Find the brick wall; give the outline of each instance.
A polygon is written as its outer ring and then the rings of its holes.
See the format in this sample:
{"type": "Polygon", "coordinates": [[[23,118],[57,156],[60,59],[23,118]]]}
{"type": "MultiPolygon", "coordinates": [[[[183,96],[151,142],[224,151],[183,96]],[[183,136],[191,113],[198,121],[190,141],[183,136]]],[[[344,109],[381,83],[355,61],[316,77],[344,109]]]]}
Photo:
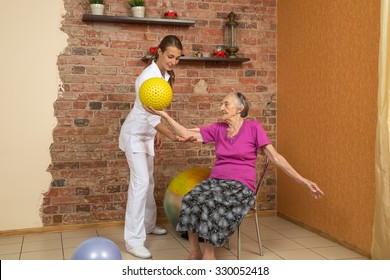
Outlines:
{"type": "MultiPolygon", "coordinates": [[[[134,103],[134,80],[146,65],[141,59],[153,45],[157,44],[165,35],[174,34],[182,39],[185,54],[190,57],[198,50],[208,53],[214,50],[215,45],[223,44],[224,26],[229,12],[233,11],[237,16],[236,20],[240,23],[238,56],[251,58],[249,62],[239,63],[180,62],[175,69],[176,78],[173,101],[169,109],[170,114],[186,126],[197,126],[210,123],[218,120],[220,102],[227,93],[239,91],[244,92],[251,102],[250,117],[262,122],[271,140],[275,142],[276,117],[276,0],[237,0],[173,1],[173,6],[181,19],[196,19],[196,24],[190,27],[105,23],[86,23],[81,20],[83,14],[91,12],[87,0],[64,0],[66,12],[61,28],[69,37],[68,46],[58,58],[58,67],[62,83],[58,97],[54,105],[54,112],[58,122],[53,132],[53,143],[50,148],[52,163],[48,169],[53,178],[49,191],[45,193],[41,212],[44,225],[82,223],[123,220],[126,203],[129,175],[128,167],[124,154],[118,147],[118,137],[121,125],[134,103]]],[[[212,166],[214,151],[212,145],[170,142],[166,140],[162,149],[156,153],[155,161],[156,197],[159,219],[164,219],[163,203],[164,191],[172,178],[180,172],[193,166],[212,166]]],[[[261,209],[266,210],[275,209],[275,174],[271,169],[261,199],[261,209]]],[[[126,0],[106,0],[105,14],[127,16],[132,14],[126,0]]],[[[146,17],[161,17],[164,10],[164,2],[160,0],[146,0],[146,17]]]]}

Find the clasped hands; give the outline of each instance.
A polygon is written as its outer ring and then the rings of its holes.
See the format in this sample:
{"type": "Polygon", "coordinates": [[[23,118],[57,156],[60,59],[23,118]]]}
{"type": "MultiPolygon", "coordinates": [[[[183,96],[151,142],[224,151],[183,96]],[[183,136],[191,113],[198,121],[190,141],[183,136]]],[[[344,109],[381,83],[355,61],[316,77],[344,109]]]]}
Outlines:
{"type": "MultiPolygon", "coordinates": [[[[157,110],[150,106],[148,107],[144,105],[142,105],[145,110],[151,114],[161,116],[159,117],[165,118],[169,117],[168,113],[165,113],[167,112],[160,110],[162,111],[157,110]]],[[[180,142],[195,142],[197,141],[196,137],[192,136],[184,136],[176,134],[175,135],[175,139],[180,142]]]]}

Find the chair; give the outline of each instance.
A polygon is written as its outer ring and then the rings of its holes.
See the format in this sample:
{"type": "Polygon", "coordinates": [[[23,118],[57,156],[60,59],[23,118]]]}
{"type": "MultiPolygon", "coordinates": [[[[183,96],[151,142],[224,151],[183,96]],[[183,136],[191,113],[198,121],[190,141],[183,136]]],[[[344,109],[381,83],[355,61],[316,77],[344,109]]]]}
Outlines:
{"type": "MultiPolygon", "coordinates": [[[[261,239],[261,235],[258,218],[258,202],[257,202],[259,190],[261,186],[263,183],[266,172],[270,161],[268,157],[264,155],[265,159],[265,162],[261,171],[256,187],[255,203],[254,204],[250,209],[247,214],[246,217],[254,217],[256,228],[257,237],[260,255],[263,256],[263,251],[261,239]]],[[[239,261],[241,253],[240,227],[238,227],[237,232],[237,258],[239,261]]],[[[229,248],[230,246],[230,241],[229,243],[229,248]]]]}

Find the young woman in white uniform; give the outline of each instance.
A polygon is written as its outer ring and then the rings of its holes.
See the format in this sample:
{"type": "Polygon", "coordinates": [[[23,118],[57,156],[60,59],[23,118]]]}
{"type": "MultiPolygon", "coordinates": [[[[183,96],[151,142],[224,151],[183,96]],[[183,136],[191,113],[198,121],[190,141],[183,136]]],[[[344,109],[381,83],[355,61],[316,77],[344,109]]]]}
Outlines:
{"type": "Polygon", "coordinates": [[[157,214],[154,196],[154,179],[153,175],[154,167],[154,148],[160,148],[162,144],[161,134],[173,140],[177,140],[186,141],[173,134],[168,128],[161,123],[161,117],[151,114],[144,109],[139,98],[139,90],[142,83],[148,79],[156,77],[162,78],[172,85],[174,81],[174,74],[172,70],[179,61],[183,50],[181,42],[176,36],[168,35],[162,40],[157,49],[150,65],[144,69],[142,73],[137,77],[135,84],[136,97],[134,106],[125,121],[121,129],[119,140],[119,148],[125,152],[130,170],[130,178],[125,219],[124,237],[127,250],[132,255],[142,258],[150,258],[151,254],[148,249],[143,246],[146,238],[146,234],[166,234],[166,229],[162,228],[156,226],[156,218],[157,214]]]}

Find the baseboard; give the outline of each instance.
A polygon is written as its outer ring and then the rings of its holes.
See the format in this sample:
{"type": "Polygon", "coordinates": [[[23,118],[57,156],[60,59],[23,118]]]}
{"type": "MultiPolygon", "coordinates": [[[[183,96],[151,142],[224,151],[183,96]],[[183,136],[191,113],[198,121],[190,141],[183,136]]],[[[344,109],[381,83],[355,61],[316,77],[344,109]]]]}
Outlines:
{"type": "Polygon", "coordinates": [[[113,221],[109,222],[90,223],[82,224],[77,224],[59,225],[55,225],[36,228],[30,228],[14,230],[10,230],[0,231],[0,236],[13,236],[17,235],[36,234],[52,232],[59,232],[75,230],[93,228],[98,228],[109,227],[113,226],[124,225],[124,221],[113,221]]]}

